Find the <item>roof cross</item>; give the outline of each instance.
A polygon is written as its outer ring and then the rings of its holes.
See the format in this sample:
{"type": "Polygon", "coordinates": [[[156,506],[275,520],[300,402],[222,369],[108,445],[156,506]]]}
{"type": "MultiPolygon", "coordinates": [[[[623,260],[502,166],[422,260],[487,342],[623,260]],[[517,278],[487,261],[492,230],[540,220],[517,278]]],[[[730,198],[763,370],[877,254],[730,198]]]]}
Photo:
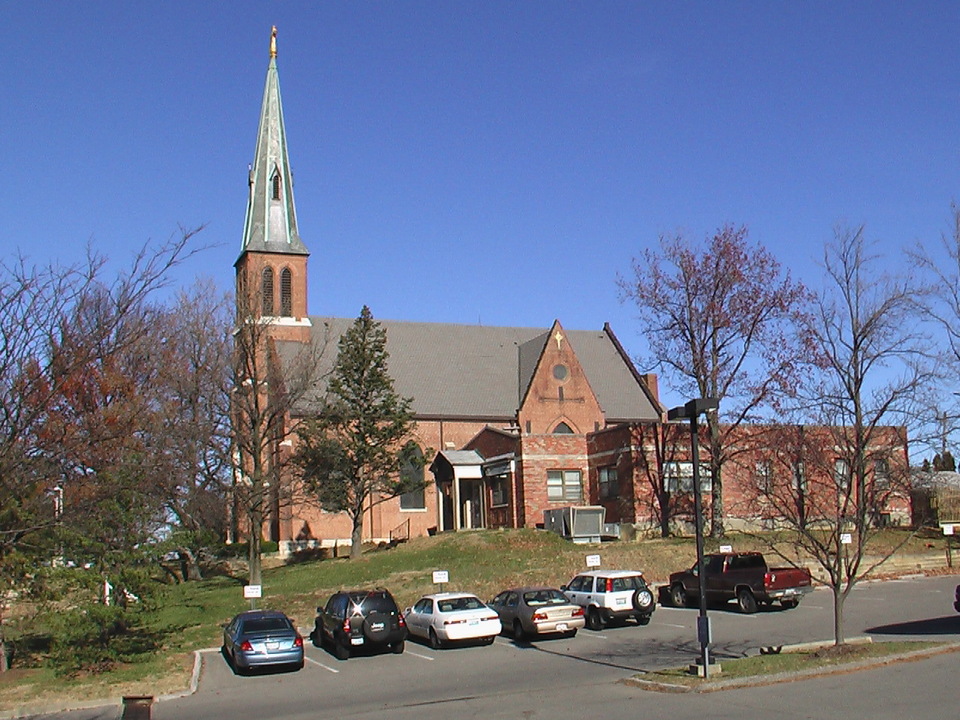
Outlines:
{"type": "Polygon", "coordinates": [[[561,348],[561,344],[564,338],[564,337],[559,330],[558,330],[554,336],[554,340],[555,339],[557,343],[558,349],[559,351],[561,348]]]}

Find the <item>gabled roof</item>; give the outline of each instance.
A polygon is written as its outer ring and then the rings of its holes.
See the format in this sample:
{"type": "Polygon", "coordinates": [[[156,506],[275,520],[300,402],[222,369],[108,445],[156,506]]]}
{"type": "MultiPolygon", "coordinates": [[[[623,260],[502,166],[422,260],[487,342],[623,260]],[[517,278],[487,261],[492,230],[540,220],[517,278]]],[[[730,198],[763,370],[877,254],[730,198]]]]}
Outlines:
{"type": "MultiPolygon", "coordinates": [[[[419,419],[457,419],[513,421],[550,329],[467,325],[378,320],[386,328],[389,371],[399,394],[413,398],[413,409],[419,419]]],[[[565,331],[609,423],[659,419],[660,410],[644,388],[642,381],[608,329],[597,331],[565,331]]],[[[348,318],[310,317],[315,342],[328,342],[321,371],[329,370],[336,358],[338,339],[355,321],[348,318]]],[[[277,342],[281,357],[292,357],[296,352],[296,343],[277,342]]],[[[308,401],[299,411],[308,415],[312,403],[308,401]]]]}
{"type": "Polygon", "coordinates": [[[298,233],[293,190],[292,174],[289,163],[276,59],[276,27],[272,31],[269,61],[260,116],[255,156],[249,175],[249,195],[242,242],[241,255],[248,251],[304,255],[309,254],[298,233]],[[279,190],[279,199],[274,199],[274,193],[279,190]],[[280,178],[275,185],[275,175],[280,178]]]}

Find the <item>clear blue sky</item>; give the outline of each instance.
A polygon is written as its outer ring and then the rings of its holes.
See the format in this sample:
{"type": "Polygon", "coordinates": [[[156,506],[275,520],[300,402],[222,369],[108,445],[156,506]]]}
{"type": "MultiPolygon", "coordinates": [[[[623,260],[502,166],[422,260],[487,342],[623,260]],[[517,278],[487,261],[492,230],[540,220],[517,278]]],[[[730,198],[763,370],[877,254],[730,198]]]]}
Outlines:
{"type": "Polygon", "coordinates": [[[199,240],[216,245],[181,271],[182,282],[205,272],[230,289],[241,239],[248,163],[252,161],[272,23],[278,25],[278,63],[301,236],[310,250],[310,312],[352,317],[367,303],[377,318],[546,327],[557,317],[567,328],[598,329],[608,320],[631,353],[644,350],[632,312],[617,301],[616,275],[662,234],[680,230],[701,238],[724,223],[743,224],[802,280],[817,286],[816,262],[836,223],[863,224],[894,265],[903,246],[934,242],[948,227],[951,200],[960,199],[960,2],[239,2],[10,2],[0,9],[2,162],[7,179],[0,197],[0,251],[6,259],[19,250],[38,262],[79,259],[87,241],[118,262],[147,239],[164,240],[182,226],[208,225],[199,240]]]}

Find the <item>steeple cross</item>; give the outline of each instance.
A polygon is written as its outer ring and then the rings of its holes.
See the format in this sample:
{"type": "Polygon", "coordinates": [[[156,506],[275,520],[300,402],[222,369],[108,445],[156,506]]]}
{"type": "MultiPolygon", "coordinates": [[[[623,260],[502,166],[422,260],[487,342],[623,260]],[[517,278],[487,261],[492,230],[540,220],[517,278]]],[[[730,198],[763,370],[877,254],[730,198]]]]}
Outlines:
{"type": "Polygon", "coordinates": [[[559,329],[554,336],[554,338],[557,344],[558,350],[562,349],[561,348],[561,344],[564,338],[564,336],[560,333],[559,329]]]}

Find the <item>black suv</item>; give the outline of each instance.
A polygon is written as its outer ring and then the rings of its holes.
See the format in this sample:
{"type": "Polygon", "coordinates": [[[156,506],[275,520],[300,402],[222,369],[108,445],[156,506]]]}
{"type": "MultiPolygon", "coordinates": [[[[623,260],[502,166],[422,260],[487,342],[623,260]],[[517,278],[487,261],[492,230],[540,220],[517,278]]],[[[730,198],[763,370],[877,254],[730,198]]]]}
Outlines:
{"type": "Polygon", "coordinates": [[[348,659],[353,648],[381,649],[388,647],[396,654],[403,653],[408,631],[405,622],[392,595],[385,589],[370,590],[342,590],[332,595],[324,607],[318,607],[311,639],[316,647],[328,643],[336,657],[341,660],[348,659]]]}

